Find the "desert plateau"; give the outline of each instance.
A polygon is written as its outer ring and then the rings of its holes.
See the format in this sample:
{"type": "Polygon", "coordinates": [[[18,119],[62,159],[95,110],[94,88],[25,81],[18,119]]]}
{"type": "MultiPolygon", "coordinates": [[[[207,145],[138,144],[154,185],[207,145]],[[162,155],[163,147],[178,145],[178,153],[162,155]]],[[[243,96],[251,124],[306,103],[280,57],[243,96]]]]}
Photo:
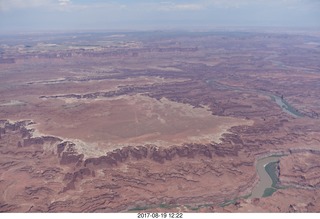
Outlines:
{"type": "Polygon", "coordinates": [[[217,29],[209,31],[146,31],[103,32],[96,31],[55,33],[5,34],[0,35],[0,212],[206,212],[320,212],[320,31],[300,31],[229,30],[217,29]]]}

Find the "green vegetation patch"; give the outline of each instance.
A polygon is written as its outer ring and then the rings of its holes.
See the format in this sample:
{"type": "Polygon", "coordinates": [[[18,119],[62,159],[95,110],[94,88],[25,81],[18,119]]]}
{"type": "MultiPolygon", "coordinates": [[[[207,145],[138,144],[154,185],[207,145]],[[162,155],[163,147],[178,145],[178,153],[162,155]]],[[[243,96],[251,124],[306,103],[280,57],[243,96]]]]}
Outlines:
{"type": "Polygon", "coordinates": [[[233,199],[235,200],[230,200],[226,201],[221,204],[220,203],[220,207],[225,207],[231,204],[235,204],[237,199],[233,199]]]}
{"type": "Polygon", "coordinates": [[[188,206],[184,206],[193,211],[198,211],[200,209],[201,205],[196,206],[192,206],[186,205],[188,206]]]}
{"type": "Polygon", "coordinates": [[[277,174],[277,170],[278,162],[272,162],[270,163],[265,166],[265,169],[268,174],[272,180],[272,186],[273,188],[277,188],[277,185],[279,181],[278,178],[277,174]]]}
{"type": "Polygon", "coordinates": [[[159,206],[160,208],[169,209],[178,207],[178,205],[173,205],[162,203],[164,204],[160,204],[159,206]]]}
{"type": "Polygon", "coordinates": [[[236,198],[232,200],[228,200],[224,201],[221,205],[220,203],[220,207],[224,207],[229,205],[231,204],[235,204],[238,200],[243,199],[247,199],[251,197],[252,193],[246,195],[244,195],[236,198]]]}
{"type": "Polygon", "coordinates": [[[137,207],[127,210],[130,211],[139,211],[146,210],[149,208],[147,207],[143,207],[137,206],[137,207]]]}
{"type": "Polygon", "coordinates": [[[264,191],[263,195],[261,196],[264,197],[268,197],[272,195],[273,193],[277,191],[277,189],[273,188],[266,188],[264,191]]]}
{"type": "Polygon", "coordinates": [[[242,196],[239,198],[246,199],[247,199],[251,197],[252,193],[249,193],[249,194],[242,196]]]}
{"type": "Polygon", "coordinates": [[[128,210],[129,211],[141,211],[145,210],[159,207],[160,208],[166,209],[170,209],[178,207],[180,205],[173,205],[162,203],[164,204],[161,204],[157,206],[158,205],[142,206],[137,206],[133,208],[128,210]]]}

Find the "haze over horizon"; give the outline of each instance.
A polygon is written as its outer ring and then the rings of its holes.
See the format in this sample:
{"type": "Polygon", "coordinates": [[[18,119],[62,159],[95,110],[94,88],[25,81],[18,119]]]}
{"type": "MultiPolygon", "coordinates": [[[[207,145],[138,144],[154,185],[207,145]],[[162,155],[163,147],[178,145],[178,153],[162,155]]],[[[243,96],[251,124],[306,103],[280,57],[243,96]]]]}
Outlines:
{"type": "Polygon", "coordinates": [[[137,0],[135,1],[125,0],[114,1],[104,0],[5,0],[0,0],[0,32],[25,31],[81,30],[120,30],[163,29],[229,27],[307,27],[320,27],[320,1],[316,0],[201,0],[197,1],[193,0],[168,0],[164,1],[144,0],[137,0]]]}

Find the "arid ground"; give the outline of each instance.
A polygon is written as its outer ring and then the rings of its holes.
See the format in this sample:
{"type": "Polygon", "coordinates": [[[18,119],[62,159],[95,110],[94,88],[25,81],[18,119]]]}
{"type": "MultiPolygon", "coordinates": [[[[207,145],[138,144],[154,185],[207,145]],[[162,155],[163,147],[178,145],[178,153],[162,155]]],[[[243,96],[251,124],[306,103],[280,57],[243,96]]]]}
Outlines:
{"type": "Polygon", "coordinates": [[[320,31],[285,32],[246,30],[228,31],[216,30],[208,32],[166,31],[113,33],[109,32],[14,35],[0,35],[0,212],[180,212],[320,212],[320,31]]]}

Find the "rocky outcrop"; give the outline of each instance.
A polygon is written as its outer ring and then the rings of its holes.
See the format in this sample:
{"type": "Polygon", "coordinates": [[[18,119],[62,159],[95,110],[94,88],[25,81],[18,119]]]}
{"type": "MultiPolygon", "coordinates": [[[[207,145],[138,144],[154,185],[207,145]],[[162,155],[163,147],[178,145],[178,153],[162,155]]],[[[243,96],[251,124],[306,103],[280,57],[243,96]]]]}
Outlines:
{"type": "Polygon", "coordinates": [[[42,137],[35,137],[37,138],[32,138],[24,139],[23,142],[23,146],[26,147],[33,145],[43,145],[44,143],[44,141],[42,137]]]}
{"type": "Polygon", "coordinates": [[[60,160],[60,164],[63,165],[73,164],[77,164],[77,163],[82,161],[84,156],[83,154],[79,154],[75,152],[63,152],[60,160]]]}
{"type": "Polygon", "coordinates": [[[26,120],[14,122],[12,123],[7,120],[0,120],[0,135],[3,134],[5,134],[7,132],[18,132],[20,133],[22,138],[31,138],[33,130],[31,129],[29,129],[25,128],[29,125],[31,125],[35,123],[30,120],[26,120]]]}
{"type": "Polygon", "coordinates": [[[88,168],[82,168],[77,171],[73,173],[67,173],[64,178],[64,181],[68,181],[67,185],[63,188],[62,192],[66,192],[66,191],[75,189],[75,182],[84,178],[87,177],[93,176],[93,172],[88,168]]]}
{"type": "Polygon", "coordinates": [[[12,212],[16,211],[19,207],[16,205],[4,203],[0,201],[0,213],[12,212]]]}
{"type": "Polygon", "coordinates": [[[59,157],[61,157],[61,153],[65,151],[65,152],[72,153],[76,153],[76,151],[75,146],[76,146],[73,142],[67,141],[63,141],[63,142],[57,145],[57,153],[59,157]]]}
{"type": "Polygon", "coordinates": [[[83,161],[84,156],[83,154],[79,154],[76,149],[76,145],[72,142],[68,141],[64,141],[56,146],[57,148],[57,152],[58,156],[60,159],[60,163],[61,165],[76,164],[83,161]]]}
{"type": "Polygon", "coordinates": [[[29,187],[25,187],[25,193],[29,196],[45,195],[49,195],[49,194],[53,193],[53,190],[43,186],[39,187],[35,187],[27,186],[29,187]]]}
{"type": "Polygon", "coordinates": [[[96,166],[100,165],[107,166],[115,166],[119,163],[125,162],[126,160],[131,159],[137,160],[144,159],[149,159],[159,163],[163,163],[166,161],[170,161],[175,158],[181,157],[182,158],[195,158],[196,156],[212,158],[215,154],[220,155],[218,154],[228,153],[232,155],[237,153],[229,153],[232,150],[222,152],[213,145],[208,145],[190,144],[188,145],[178,146],[174,146],[167,148],[159,148],[155,146],[150,145],[135,147],[126,147],[119,149],[117,149],[111,152],[107,153],[107,155],[96,158],[89,158],[84,161],[84,166],[92,165],[96,166]]]}
{"type": "Polygon", "coordinates": [[[20,129],[21,137],[24,138],[31,138],[32,136],[32,135],[31,131],[24,127],[21,127],[20,129]]]}
{"type": "Polygon", "coordinates": [[[294,149],[290,149],[291,154],[287,156],[281,158],[279,167],[280,177],[279,177],[281,185],[288,186],[292,186],[302,188],[311,189],[315,189],[320,188],[320,154],[318,150],[294,149]]]}
{"type": "Polygon", "coordinates": [[[313,149],[301,148],[291,148],[293,149],[289,149],[289,153],[291,154],[302,153],[308,153],[313,154],[320,155],[320,150],[313,149]]]}
{"type": "Polygon", "coordinates": [[[23,139],[23,147],[27,147],[33,145],[42,145],[46,143],[52,144],[63,141],[59,138],[50,136],[41,136],[43,137],[39,137],[23,139]]]}

